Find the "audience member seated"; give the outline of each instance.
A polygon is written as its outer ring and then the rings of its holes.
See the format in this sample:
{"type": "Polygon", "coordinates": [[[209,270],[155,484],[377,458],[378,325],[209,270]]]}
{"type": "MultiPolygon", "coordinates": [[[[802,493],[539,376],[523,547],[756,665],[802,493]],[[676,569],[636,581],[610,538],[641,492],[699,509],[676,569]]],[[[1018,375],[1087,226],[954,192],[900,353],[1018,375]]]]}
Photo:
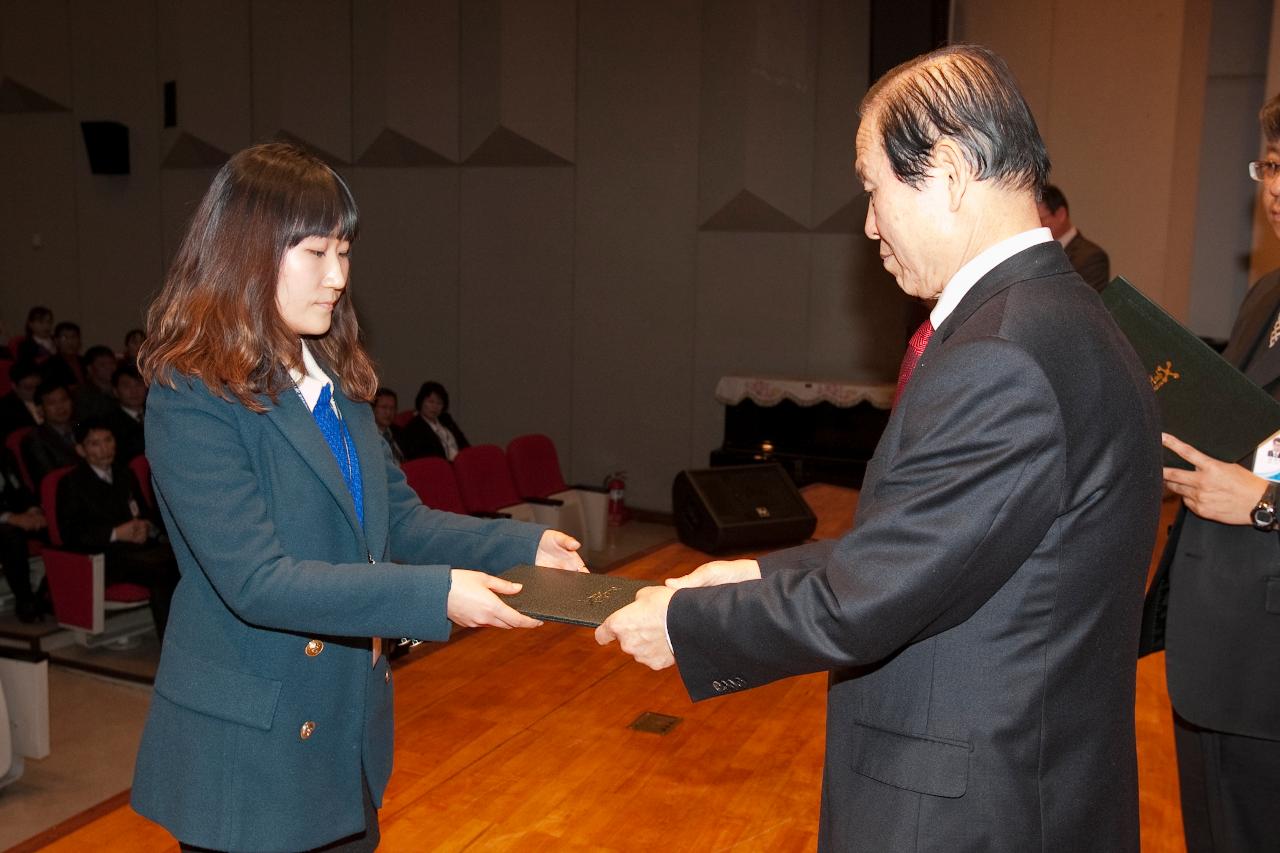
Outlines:
{"type": "Polygon", "coordinates": [[[1063,246],[1069,261],[1087,284],[1100,292],[1109,284],[1111,278],[1108,254],[1101,247],[1085,238],[1072,222],[1066,197],[1059,188],[1051,184],[1047,184],[1041,188],[1038,210],[1042,226],[1049,228],[1053,237],[1063,246]]]}
{"type": "Polygon", "coordinates": [[[75,428],[76,450],[82,461],[58,483],[57,501],[58,527],[67,549],[87,553],[104,553],[106,583],[135,583],[149,588],[151,609],[158,637],[163,638],[171,598],[178,579],[177,565],[171,548],[161,536],[156,517],[151,517],[140,486],[125,461],[116,459],[116,441],[104,420],[92,418],[80,421],[75,428]]]}
{"type": "Polygon", "coordinates": [[[138,354],[140,348],[146,337],[144,330],[135,328],[128,331],[125,336],[124,341],[124,349],[121,355],[121,362],[124,364],[130,364],[136,367],[138,354]]]}
{"type": "Polygon", "coordinates": [[[51,310],[44,306],[34,306],[29,310],[22,340],[14,354],[15,359],[20,362],[25,361],[40,363],[57,353],[54,337],[54,316],[51,310]]]}
{"type": "Polygon", "coordinates": [[[115,353],[108,346],[96,345],[86,351],[83,361],[85,382],[77,389],[75,401],[77,418],[92,418],[105,417],[115,409],[115,392],[113,387],[112,378],[118,364],[115,353]]]}
{"type": "Polygon", "coordinates": [[[394,390],[384,387],[378,387],[372,405],[375,422],[380,435],[391,451],[394,459],[397,464],[405,462],[405,457],[396,437],[398,430],[393,423],[398,407],[398,398],[394,390]]]}
{"type": "Polygon", "coordinates": [[[115,369],[111,380],[115,396],[111,410],[106,419],[117,441],[117,451],[120,458],[126,462],[145,452],[145,446],[143,422],[145,405],[148,389],[136,367],[126,363],[115,369]]]}
{"type": "Polygon", "coordinates": [[[33,361],[18,361],[11,365],[9,372],[12,388],[9,393],[0,398],[0,438],[22,427],[35,427],[41,422],[42,416],[34,398],[41,379],[38,366],[33,361]]]}
{"type": "Polygon", "coordinates": [[[459,450],[469,447],[469,442],[448,412],[449,398],[446,390],[439,382],[429,381],[422,385],[415,399],[416,416],[400,430],[398,439],[406,460],[430,456],[442,457],[451,462],[455,459],[459,450]]]}
{"type": "Polygon", "coordinates": [[[47,610],[42,597],[32,592],[30,580],[28,540],[46,528],[46,521],[37,499],[22,482],[15,465],[8,453],[0,450],[0,563],[3,567],[4,576],[15,599],[17,616],[21,622],[28,623],[38,621],[47,610]]]}
{"type": "Polygon", "coordinates": [[[64,320],[56,325],[54,333],[54,340],[57,350],[56,354],[42,363],[42,371],[45,378],[55,380],[72,389],[83,384],[85,379],[80,353],[81,343],[81,333],[78,325],[64,320]]]}
{"type": "Polygon", "coordinates": [[[34,490],[38,495],[40,482],[49,471],[76,463],[79,458],[76,452],[73,433],[74,407],[68,386],[56,380],[45,379],[38,386],[33,399],[40,408],[43,421],[31,434],[23,445],[22,453],[34,490]]]}

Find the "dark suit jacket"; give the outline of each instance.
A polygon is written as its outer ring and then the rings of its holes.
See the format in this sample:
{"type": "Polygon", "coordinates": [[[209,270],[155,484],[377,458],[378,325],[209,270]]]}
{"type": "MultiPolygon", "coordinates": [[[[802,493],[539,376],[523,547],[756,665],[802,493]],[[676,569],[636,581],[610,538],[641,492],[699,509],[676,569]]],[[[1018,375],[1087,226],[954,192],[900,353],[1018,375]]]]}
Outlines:
{"type": "MultiPolygon", "coordinates": [[[[415,416],[399,432],[398,436],[400,447],[406,460],[432,456],[445,457],[445,451],[439,438],[427,422],[420,416],[415,416]]],[[[469,443],[452,417],[446,412],[440,415],[439,422],[453,434],[459,450],[469,447],[469,443]]]]}
{"type": "Polygon", "coordinates": [[[46,423],[36,427],[23,444],[22,450],[29,475],[31,476],[34,489],[38,494],[43,476],[54,469],[79,462],[80,458],[76,451],[74,441],[69,437],[65,437],[46,423]]]}
{"type": "Polygon", "coordinates": [[[113,528],[135,517],[129,502],[134,501],[141,517],[148,517],[146,503],[139,485],[127,465],[117,462],[112,468],[112,484],[101,479],[86,462],[82,461],[59,481],[57,496],[58,528],[66,548],[86,553],[105,552],[111,544],[110,538],[113,528]]]}
{"type": "Polygon", "coordinates": [[[1096,291],[1101,292],[1111,280],[1109,257],[1101,247],[1087,239],[1077,229],[1077,234],[1065,247],[1066,254],[1072,265],[1084,280],[1096,291]]]}
{"type": "Polygon", "coordinates": [[[842,539],[793,548],[761,559],[761,581],[675,592],[667,623],[681,676],[694,700],[760,685],[786,676],[830,669],[820,849],[832,851],[1138,851],[1138,827],[1134,717],[1136,656],[1133,642],[1158,517],[1161,483],[1158,415],[1148,379],[1124,336],[1054,242],[1033,246],[998,265],[977,283],[933,336],[890,419],[865,476],[854,529],[842,539]]]}
{"type": "Polygon", "coordinates": [[[483,520],[427,509],[415,496],[376,430],[369,405],[347,399],[336,382],[334,399],[351,432],[363,482],[363,524],[333,454],[300,396],[288,390],[261,415],[217,396],[204,385],[178,378],[176,389],[157,381],[147,397],[146,432],[156,496],[181,570],[135,771],[132,805],[188,844],[220,850],[308,850],[365,829],[362,772],[376,806],[381,804],[393,754],[393,681],[384,655],[371,667],[369,637],[410,637],[444,642],[450,634],[446,605],[453,565],[498,572],[534,558],[543,527],[506,520],[483,520]],[[315,732],[299,735],[309,721],[315,732]]]}
{"type": "MultiPolygon", "coordinates": [[[[1147,602],[1148,618],[1143,622],[1163,630],[1169,692],[1175,712],[1199,727],[1280,741],[1280,533],[1259,532],[1247,525],[1226,525],[1201,518],[1183,509],[1176,522],[1147,602]],[[1154,614],[1168,603],[1162,618],[1154,614]]],[[[1265,339],[1280,302],[1280,270],[1259,279],[1243,302],[1223,357],[1243,370],[1258,348],[1266,346],[1265,339]]],[[[1280,400],[1280,377],[1270,376],[1261,386],[1280,400]]]]}
{"type": "Polygon", "coordinates": [[[36,423],[25,403],[12,391],[0,397],[0,438],[19,428],[26,426],[34,427],[36,423]]]}
{"type": "Polygon", "coordinates": [[[106,417],[106,422],[115,437],[117,445],[117,459],[128,461],[138,455],[143,455],[145,451],[145,435],[143,425],[125,412],[118,404],[113,402],[111,410],[106,417]]]}

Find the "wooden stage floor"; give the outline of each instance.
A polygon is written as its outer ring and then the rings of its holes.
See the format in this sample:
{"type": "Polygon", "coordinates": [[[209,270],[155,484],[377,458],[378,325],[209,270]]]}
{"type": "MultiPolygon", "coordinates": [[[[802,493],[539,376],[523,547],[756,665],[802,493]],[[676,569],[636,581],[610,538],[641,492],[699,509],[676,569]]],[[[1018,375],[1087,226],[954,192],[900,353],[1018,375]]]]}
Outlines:
{"type": "MultiPolygon", "coordinates": [[[[816,674],[697,704],[690,703],[675,668],[656,673],[632,662],[614,647],[598,648],[589,629],[551,624],[532,631],[475,631],[397,668],[395,769],[381,816],[383,853],[419,853],[430,850],[519,851],[806,851],[815,849],[823,745],[825,675],[816,674]],[[653,734],[628,727],[645,711],[681,718],[667,734],[653,734]]],[[[1143,845],[1145,853],[1183,851],[1169,708],[1160,655],[1140,662],[1137,701],[1143,845]]],[[[170,834],[132,812],[122,797],[96,810],[91,820],[43,846],[20,845],[23,850],[152,852],[178,849],[170,834]]],[[[707,558],[675,542],[638,557],[615,573],[657,579],[686,573],[707,558]]],[[[805,494],[821,520],[817,537],[834,537],[847,528],[857,501],[854,491],[814,485],[805,494]]]]}

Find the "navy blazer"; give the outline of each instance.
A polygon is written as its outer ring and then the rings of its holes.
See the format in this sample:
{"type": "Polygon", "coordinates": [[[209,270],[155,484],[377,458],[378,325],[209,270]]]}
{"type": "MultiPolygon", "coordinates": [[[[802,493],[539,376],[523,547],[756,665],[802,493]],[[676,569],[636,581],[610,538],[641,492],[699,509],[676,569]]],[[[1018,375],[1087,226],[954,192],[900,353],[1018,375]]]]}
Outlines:
{"type": "Polygon", "coordinates": [[[385,656],[371,667],[370,636],[404,636],[443,642],[451,633],[446,611],[451,566],[496,571],[533,560],[543,527],[505,520],[487,521],[426,509],[410,489],[377,432],[370,407],[335,391],[334,399],[352,434],[363,478],[364,525],[360,523],[336,461],[302,399],[288,390],[261,415],[215,395],[202,382],[179,379],[174,389],[154,384],[147,403],[146,438],[157,498],[181,570],[135,772],[131,803],[139,813],[165,826],[184,843],[221,850],[294,851],[313,848],[365,829],[361,772],[378,806],[391,771],[393,726],[391,677],[385,656]]]}
{"type": "Polygon", "coordinates": [[[749,688],[789,675],[830,670],[820,849],[845,852],[1138,850],[1138,822],[1134,714],[1136,634],[1162,491],[1158,412],[1149,382],[1127,340],[1055,242],[1030,247],[996,266],[971,289],[934,334],[892,415],[867,471],[853,530],[840,540],[810,544],[761,558],[761,580],[674,593],[667,622],[681,676],[694,700],[749,688]]]}

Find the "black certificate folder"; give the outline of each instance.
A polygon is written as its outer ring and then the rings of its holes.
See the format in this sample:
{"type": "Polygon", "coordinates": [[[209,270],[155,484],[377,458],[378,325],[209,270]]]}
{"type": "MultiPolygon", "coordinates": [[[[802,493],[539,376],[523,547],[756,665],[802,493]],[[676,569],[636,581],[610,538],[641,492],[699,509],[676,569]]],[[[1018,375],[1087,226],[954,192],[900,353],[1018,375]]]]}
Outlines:
{"type": "MultiPolygon", "coordinates": [[[[1217,459],[1233,462],[1251,458],[1258,445],[1280,428],[1280,404],[1190,331],[1139,292],[1122,277],[1116,277],[1102,292],[1102,300],[1132,345],[1148,375],[1161,411],[1162,429],[1217,459]]],[[[1166,450],[1166,464],[1191,467],[1166,450]]]]}
{"type": "Polygon", "coordinates": [[[521,613],[540,620],[561,622],[592,627],[598,626],[612,613],[633,601],[639,589],[657,584],[657,582],[589,573],[573,572],[533,565],[519,565],[503,573],[504,579],[524,584],[518,594],[502,596],[506,603],[521,613]]]}

